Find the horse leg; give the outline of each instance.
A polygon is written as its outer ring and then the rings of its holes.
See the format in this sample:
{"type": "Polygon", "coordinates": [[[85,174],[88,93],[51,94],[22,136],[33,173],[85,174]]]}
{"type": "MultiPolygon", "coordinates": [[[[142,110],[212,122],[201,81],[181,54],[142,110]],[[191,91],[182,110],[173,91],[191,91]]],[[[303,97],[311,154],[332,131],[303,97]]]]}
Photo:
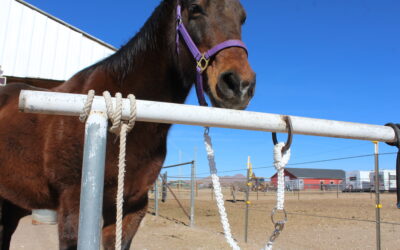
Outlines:
{"type": "Polygon", "coordinates": [[[77,249],[78,224],[79,220],[79,207],[80,187],[78,186],[66,190],[62,193],[60,197],[60,201],[58,211],[58,218],[59,250],[70,250],[77,249]]]}
{"type": "MultiPolygon", "coordinates": [[[[124,205],[124,209],[122,243],[122,249],[129,250],[132,240],[138,229],[140,223],[146,214],[147,210],[148,202],[148,198],[147,193],[138,199],[130,200],[125,201],[124,205]]],[[[115,232],[116,228],[115,221],[115,209],[111,209],[103,212],[104,219],[103,236],[103,245],[105,250],[115,249],[115,232]]]]}
{"type": "Polygon", "coordinates": [[[20,219],[25,216],[31,213],[30,212],[30,211],[24,209],[17,206],[6,200],[2,200],[1,214],[2,234],[0,235],[1,239],[1,249],[3,250],[7,250],[10,248],[11,238],[17,227],[20,219]]]}

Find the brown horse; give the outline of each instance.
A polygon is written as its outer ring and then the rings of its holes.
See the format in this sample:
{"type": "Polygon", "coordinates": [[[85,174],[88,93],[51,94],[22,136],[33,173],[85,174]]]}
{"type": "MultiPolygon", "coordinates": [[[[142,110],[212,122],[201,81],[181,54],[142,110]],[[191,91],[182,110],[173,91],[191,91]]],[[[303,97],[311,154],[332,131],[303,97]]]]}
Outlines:
{"type": "MultiPolygon", "coordinates": [[[[33,209],[53,209],[58,211],[59,242],[60,249],[76,249],[77,239],[81,170],[83,150],[84,126],[77,118],[18,113],[17,108],[19,90],[34,88],[23,84],[11,84],[0,89],[0,196],[3,200],[2,211],[2,220],[3,230],[2,249],[8,249],[11,237],[18,224],[19,219],[33,209]]],[[[77,93],[86,93],[92,88],[98,93],[108,90],[113,94],[120,91],[124,96],[132,92],[139,99],[178,103],[184,102],[195,79],[196,74],[195,63],[187,47],[182,41],[176,46],[176,0],[163,0],[140,31],[125,45],[113,55],[81,71],[64,83],[50,91],[77,93]],[[180,54],[176,53],[179,45],[180,54]]],[[[128,135],[126,176],[124,197],[123,240],[123,249],[128,249],[142,219],[145,215],[148,202],[147,192],[157,177],[166,155],[166,139],[170,125],[138,122],[132,132],[128,135]]],[[[245,19],[245,11],[238,0],[182,0],[182,20],[200,51],[206,51],[218,43],[230,39],[241,39],[241,26],[245,19]]],[[[239,109],[246,107],[254,92],[255,75],[249,65],[245,50],[233,47],[222,51],[213,58],[208,69],[204,74],[204,87],[214,106],[239,109]]],[[[109,135],[107,145],[103,213],[104,224],[102,232],[103,246],[107,249],[113,249],[115,240],[115,203],[117,176],[117,147],[114,143],[114,137],[109,135]]]]}

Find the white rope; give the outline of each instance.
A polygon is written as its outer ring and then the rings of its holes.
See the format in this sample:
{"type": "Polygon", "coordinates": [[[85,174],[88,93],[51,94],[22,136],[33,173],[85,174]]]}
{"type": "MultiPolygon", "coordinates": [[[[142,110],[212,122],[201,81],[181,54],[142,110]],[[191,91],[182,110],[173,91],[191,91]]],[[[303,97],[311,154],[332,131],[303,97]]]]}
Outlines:
{"type": "Polygon", "coordinates": [[[88,115],[89,116],[93,101],[95,95],[95,91],[93,90],[89,90],[85,104],[82,112],[79,117],[79,120],[83,123],[85,123],[87,119],[88,115]]]}
{"type": "MultiPolygon", "coordinates": [[[[118,169],[118,182],[116,204],[116,238],[115,249],[120,250],[122,247],[123,201],[125,167],[126,145],[126,135],[131,131],[134,126],[136,118],[136,100],[133,94],[128,95],[130,102],[130,117],[128,123],[121,121],[122,115],[122,95],[117,92],[115,96],[116,100],[116,104],[115,109],[109,91],[104,91],[103,96],[106,104],[107,114],[112,123],[112,125],[109,130],[120,138],[120,146],[118,169]]],[[[89,114],[95,94],[93,90],[90,90],[82,113],[80,117],[81,122],[85,122],[89,114]]]]}
{"type": "Polygon", "coordinates": [[[278,174],[277,183],[277,202],[276,207],[279,211],[284,209],[284,199],[285,197],[284,188],[285,183],[284,182],[284,168],[287,164],[290,158],[290,149],[288,149],[282,156],[282,148],[286,145],[282,142],[275,145],[274,150],[273,157],[274,155],[274,165],[276,169],[278,174]]]}
{"type": "MultiPolygon", "coordinates": [[[[282,142],[275,145],[273,153],[274,161],[274,165],[277,171],[277,194],[276,192],[277,200],[276,206],[272,213],[272,219],[276,210],[280,210],[286,213],[284,210],[285,188],[284,172],[284,168],[287,164],[290,158],[290,148],[282,155],[282,148],[286,145],[282,142]]],[[[272,246],[274,242],[274,240],[278,237],[282,230],[285,222],[284,220],[280,228],[278,223],[282,223],[282,221],[274,224],[275,229],[267,243],[264,249],[267,250],[272,250],[272,246]]]]}
{"type": "Polygon", "coordinates": [[[223,228],[225,237],[228,244],[235,250],[240,250],[240,248],[232,236],[230,227],[225,208],[224,203],[223,195],[221,189],[219,178],[217,174],[216,166],[214,156],[214,150],[213,150],[210,136],[208,134],[208,128],[206,128],[204,135],[204,140],[208,157],[209,164],[210,168],[211,176],[214,192],[216,199],[218,209],[220,216],[221,223],[223,228]]]}

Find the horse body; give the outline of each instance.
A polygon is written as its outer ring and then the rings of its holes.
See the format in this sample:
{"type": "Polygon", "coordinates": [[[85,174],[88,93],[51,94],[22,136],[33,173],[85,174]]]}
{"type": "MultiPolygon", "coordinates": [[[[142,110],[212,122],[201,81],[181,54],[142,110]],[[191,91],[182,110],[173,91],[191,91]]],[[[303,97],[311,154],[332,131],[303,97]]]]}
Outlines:
{"type": "MultiPolygon", "coordinates": [[[[55,116],[17,113],[18,96],[20,89],[37,89],[23,84],[10,84],[0,90],[0,183],[0,196],[3,200],[3,236],[2,249],[8,249],[11,237],[18,223],[19,219],[33,209],[54,209],[58,211],[58,218],[60,249],[75,249],[77,241],[79,203],[84,134],[84,125],[75,117],[55,116]]],[[[194,63],[187,50],[181,44],[181,55],[177,57],[175,42],[175,1],[165,0],[158,7],[139,33],[129,42],[113,55],[94,65],[83,70],[64,83],[51,89],[56,92],[85,93],[92,88],[99,94],[106,90],[113,94],[120,91],[124,96],[133,92],[138,99],[183,103],[188,94],[195,76],[194,63]]],[[[146,211],[148,202],[147,193],[149,188],[155,181],[159,173],[167,152],[166,145],[167,136],[170,125],[137,122],[127,139],[126,171],[124,196],[123,249],[128,249],[131,241],[146,211]]],[[[107,142],[105,182],[103,204],[103,244],[106,250],[114,247],[115,223],[115,202],[117,182],[118,149],[114,135],[109,134],[107,142]]],[[[210,4],[208,1],[183,1],[187,11],[187,22],[194,32],[197,28],[190,20],[190,3],[195,2],[204,8],[210,4]]],[[[207,73],[208,78],[215,78],[214,85],[218,82],[218,69],[223,64],[215,62],[207,73]]],[[[220,61],[234,58],[233,54],[238,54],[241,60],[244,56],[233,49],[222,55],[220,61]]],[[[208,79],[208,89],[211,97],[213,91],[212,81],[208,79]]],[[[254,74],[248,66],[246,74],[254,79],[254,74]]],[[[229,70],[246,71],[241,64],[239,69],[232,66],[229,70]]],[[[237,0],[226,0],[231,4],[241,7],[237,0]]],[[[200,40],[196,42],[207,49],[207,43],[200,40]]],[[[228,68],[225,62],[222,67],[228,68]]],[[[220,98],[215,94],[214,99],[220,98]]]]}

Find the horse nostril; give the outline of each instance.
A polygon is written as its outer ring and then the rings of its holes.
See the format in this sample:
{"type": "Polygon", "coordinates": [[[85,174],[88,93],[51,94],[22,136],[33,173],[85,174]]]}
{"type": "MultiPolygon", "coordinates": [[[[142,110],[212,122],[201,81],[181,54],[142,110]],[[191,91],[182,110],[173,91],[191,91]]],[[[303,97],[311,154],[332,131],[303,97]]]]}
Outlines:
{"type": "Polygon", "coordinates": [[[233,91],[235,91],[237,89],[238,85],[238,79],[236,79],[235,75],[231,72],[227,72],[222,75],[222,80],[226,85],[226,87],[233,91]]]}
{"type": "Polygon", "coordinates": [[[220,77],[219,81],[217,85],[217,90],[220,96],[224,98],[231,99],[238,97],[243,98],[253,97],[254,93],[255,85],[255,81],[253,80],[247,81],[249,80],[242,80],[239,75],[238,75],[231,71],[228,71],[221,74],[220,77]]]}
{"type": "Polygon", "coordinates": [[[220,80],[218,84],[218,87],[221,93],[227,98],[232,98],[236,95],[238,95],[241,90],[240,89],[240,79],[232,72],[225,72],[220,76],[220,80]]]}

